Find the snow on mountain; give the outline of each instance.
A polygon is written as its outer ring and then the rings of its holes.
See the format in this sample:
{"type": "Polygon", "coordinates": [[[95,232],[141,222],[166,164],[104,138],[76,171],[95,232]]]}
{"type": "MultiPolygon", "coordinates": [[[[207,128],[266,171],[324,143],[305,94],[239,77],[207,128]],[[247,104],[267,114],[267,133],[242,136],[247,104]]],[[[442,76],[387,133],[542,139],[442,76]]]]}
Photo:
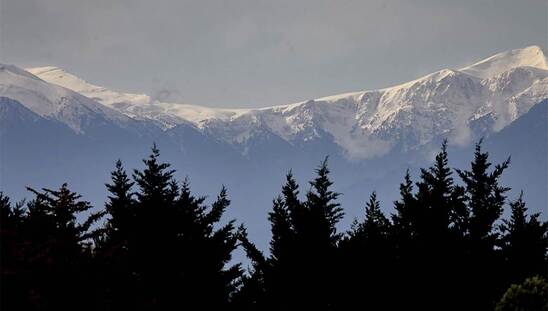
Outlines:
{"type": "Polygon", "coordinates": [[[150,97],[142,94],[133,94],[117,92],[102,87],[96,86],[57,67],[47,66],[27,69],[28,72],[39,77],[47,82],[62,86],[95,100],[99,101],[103,104],[108,105],[119,102],[129,102],[137,104],[146,104],[150,102],[150,97]]]}
{"type": "Polygon", "coordinates": [[[120,124],[128,123],[131,119],[125,115],[115,110],[100,104],[76,92],[54,84],[49,83],[13,65],[6,65],[0,64],[0,96],[13,99],[21,103],[27,108],[42,117],[49,119],[54,119],[66,124],[76,132],[81,133],[85,132],[85,126],[93,122],[99,122],[107,120],[120,124]]]}
{"type": "Polygon", "coordinates": [[[131,117],[138,119],[147,119],[152,120],[164,128],[170,128],[178,124],[189,122],[196,125],[210,119],[219,119],[223,120],[248,111],[245,109],[217,109],[191,105],[178,103],[167,103],[156,101],[149,96],[144,94],[137,94],[118,92],[94,85],[61,69],[61,68],[48,66],[48,67],[27,68],[28,72],[33,74],[48,82],[65,87],[117,110],[131,117]]]}
{"type": "Polygon", "coordinates": [[[535,46],[532,46],[521,49],[517,49],[505,52],[499,53],[486,59],[466,67],[460,69],[460,71],[482,78],[489,78],[515,68],[522,67],[533,67],[547,70],[548,66],[545,53],[542,48],[535,46]]]}
{"type": "Polygon", "coordinates": [[[475,138],[500,130],[528,111],[535,104],[548,97],[548,67],[544,51],[540,47],[532,46],[526,48],[500,53],[462,69],[445,69],[406,83],[383,89],[341,94],[287,105],[254,109],[217,109],[183,104],[158,102],[145,95],[120,93],[90,84],[58,68],[51,67],[31,68],[27,70],[44,80],[73,90],[134,118],[151,120],[165,129],[184,123],[189,123],[204,132],[229,143],[245,147],[246,143],[262,134],[276,135],[293,145],[313,140],[329,139],[338,144],[349,158],[362,159],[384,154],[396,145],[411,150],[427,144],[441,136],[448,137],[452,143],[466,145],[475,138]]]}

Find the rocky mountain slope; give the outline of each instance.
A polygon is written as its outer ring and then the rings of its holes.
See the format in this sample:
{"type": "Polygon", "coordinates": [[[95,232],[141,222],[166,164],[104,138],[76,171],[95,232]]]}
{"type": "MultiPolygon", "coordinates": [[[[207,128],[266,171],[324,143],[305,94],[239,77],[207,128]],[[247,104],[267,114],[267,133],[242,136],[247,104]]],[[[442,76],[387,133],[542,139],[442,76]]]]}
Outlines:
{"type": "Polygon", "coordinates": [[[548,96],[548,67],[544,51],[535,45],[527,48],[500,53],[472,65],[459,69],[445,69],[403,84],[383,89],[357,92],[310,100],[294,104],[254,109],[216,109],[185,104],[157,102],[145,95],[116,92],[89,83],[59,68],[51,67],[29,68],[29,72],[46,81],[75,91],[135,119],[150,120],[165,130],[181,124],[189,124],[209,135],[241,147],[242,152],[248,149],[246,143],[264,134],[274,135],[293,145],[316,139],[328,138],[336,144],[348,158],[361,160],[385,154],[397,145],[405,150],[416,149],[433,141],[440,136],[448,137],[453,144],[466,145],[479,137],[500,130],[525,113],[535,104],[548,96]]]}

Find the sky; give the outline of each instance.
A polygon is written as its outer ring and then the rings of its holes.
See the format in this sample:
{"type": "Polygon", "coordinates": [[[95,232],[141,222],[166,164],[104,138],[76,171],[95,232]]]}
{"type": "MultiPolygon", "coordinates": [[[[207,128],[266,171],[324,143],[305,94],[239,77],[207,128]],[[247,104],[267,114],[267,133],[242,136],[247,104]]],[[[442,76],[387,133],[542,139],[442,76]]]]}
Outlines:
{"type": "Polygon", "coordinates": [[[548,2],[544,0],[396,0],[392,1],[258,0],[195,1],[171,0],[0,0],[0,62],[26,67],[51,65],[60,67],[95,84],[118,90],[148,94],[159,100],[218,107],[260,107],[284,104],[340,93],[385,87],[410,80],[442,68],[457,68],[501,51],[533,45],[547,46],[547,22],[548,2]]]}

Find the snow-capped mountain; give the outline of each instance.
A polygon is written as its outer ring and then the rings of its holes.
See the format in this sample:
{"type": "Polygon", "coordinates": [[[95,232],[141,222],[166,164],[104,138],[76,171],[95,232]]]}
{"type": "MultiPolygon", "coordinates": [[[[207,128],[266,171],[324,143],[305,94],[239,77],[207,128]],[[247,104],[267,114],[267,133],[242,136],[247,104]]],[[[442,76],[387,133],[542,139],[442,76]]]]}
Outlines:
{"type": "Polygon", "coordinates": [[[158,125],[165,129],[171,128],[179,124],[186,123],[197,124],[209,119],[222,119],[229,118],[239,112],[245,112],[249,110],[229,109],[220,109],[210,108],[179,103],[164,103],[153,100],[150,96],[143,94],[135,94],[113,91],[106,88],[94,85],[57,67],[46,66],[48,67],[26,68],[27,71],[48,82],[77,92],[106,106],[117,110],[135,119],[152,120],[158,125]]]}
{"type": "Polygon", "coordinates": [[[431,164],[432,154],[438,150],[440,140],[447,137],[452,144],[450,152],[451,167],[467,167],[473,152],[473,142],[485,135],[485,147],[493,151],[495,163],[512,154],[512,164],[506,183],[517,191],[523,189],[532,211],[540,211],[547,206],[546,190],[547,186],[546,172],[538,168],[547,167],[546,148],[547,136],[545,111],[548,100],[548,70],[545,51],[535,46],[498,54],[462,69],[444,69],[406,83],[382,89],[355,92],[273,107],[250,109],[219,109],[176,103],[159,102],[146,95],[124,93],[93,85],[59,68],[49,67],[22,69],[9,65],[0,65],[0,189],[16,200],[29,196],[24,187],[56,187],[65,182],[99,207],[106,198],[105,184],[116,159],[120,158],[129,170],[142,167],[141,160],[155,141],[161,149],[163,158],[179,171],[178,178],[190,177],[194,191],[201,194],[216,193],[222,183],[228,187],[234,207],[229,215],[247,223],[249,231],[267,241],[269,234],[265,216],[287,170],[291,169],[302,185],[313,176],[315,166],[328,155],[336,190],[344,194],[340,199],[348,214],[347,219],[361,215],[365,192],[376,190],[388,213],[398,194],[398,184],[407,168],[416,176],[418,168],[431,164]]]}
{"type": "Polygon", "coordinates": [[[89,98],[69,89],[53,84],[47,82],[33,75],[28,72],[11,65],[0,65],[0,96],[12,99],[21,103],[27,108],[38,115],[45,118],[57,120],[65,124],[78,133],[84,133],[89,126],[96,127],[103,123],[114,123],[120,126],[127,127],[134,123],[132,119],[116,110],[101,104],[89,98]]]}
{"type": "Polygon", "coordinates": [[[248,142],[263,135],[274,135],[293,145],[313,140],[324,139],[332,140],[349,159],[364,159],[384,154],[397,146],[407,150],[412,150],[428,144],[440,136],[449,137],[453,144],[466,145],[476,138],[502,129],[525,113],[535,104],[548,97],[548,67],[545,53],[540,47],[532,46],[526,48],[500,53],[461,69],[445,69],[403,84],[382,89],[357,92],[327,97],[286,105],[254,109],[216,109],[185,104],[157,102],[147,95],[116,92],[89,83],[59,68],[51,67],[28,68],[27,71],[48,82],[70,89],[133,118],[152,121],[165,130],[181,124],[189,124],[205,133],[246,150],[248,142]]]}

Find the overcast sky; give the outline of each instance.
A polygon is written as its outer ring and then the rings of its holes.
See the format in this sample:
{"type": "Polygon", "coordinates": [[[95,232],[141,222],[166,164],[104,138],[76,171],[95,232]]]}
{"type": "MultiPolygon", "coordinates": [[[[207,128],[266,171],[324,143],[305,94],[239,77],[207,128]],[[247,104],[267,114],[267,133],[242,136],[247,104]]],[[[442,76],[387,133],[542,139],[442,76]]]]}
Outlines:
{"type": "Polygon", "coordinates": [[[93,83],[120,90],[148,93],[161,99],[219,107],[255,107],[282,104],[345,92],[390,86],[445,67],[458,67],[501,51],[535,44],[547,47],[547,0],[399,0],[325,1],[317,0],[297,1],[227,0],[223,1],[139,0],[0,0],[0,62],[11,63],[24,67],[50,65],[59,66],[93,83]]]}

